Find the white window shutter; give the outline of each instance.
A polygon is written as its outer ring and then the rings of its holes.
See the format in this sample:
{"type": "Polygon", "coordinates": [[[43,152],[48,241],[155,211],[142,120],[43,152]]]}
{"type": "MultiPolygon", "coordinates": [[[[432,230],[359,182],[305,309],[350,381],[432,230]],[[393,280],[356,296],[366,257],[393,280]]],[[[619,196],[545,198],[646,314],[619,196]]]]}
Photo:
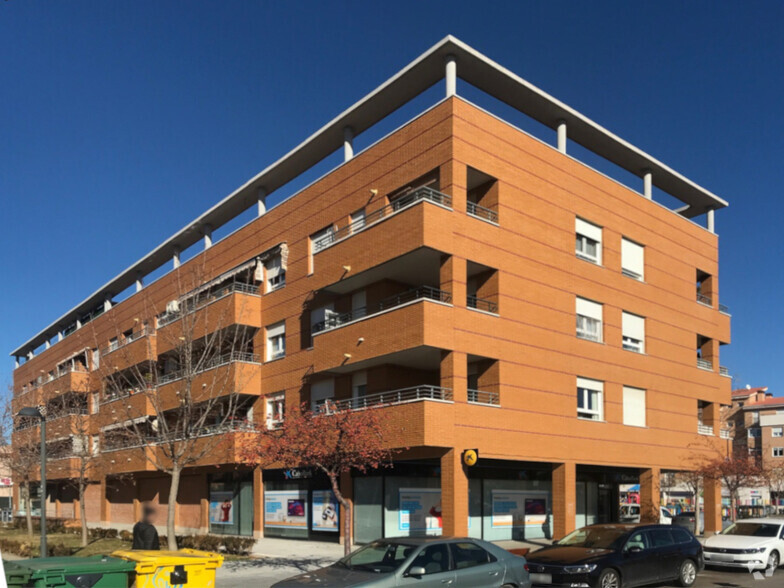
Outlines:
{"type": "Polygon", "coordinates": [[[645,320],[643,317],[626,312],[622,312],[622,332],[624,337],[629,337],[641,341],[645,341],[645,320]]]}
{"type": "Polygon", "coordinates": [[[640,276],[641,280],[644,276],[644,247],[623,237],[622,242],[622,269],[631,272],[636,275],[640,276]]]}
{"type": "Polygon", "coordinates": [[[602,304],[601,304],[578,297],[576,299],[576,313],[579,315],[594,319],[602,322],[602,304]]]}
{"type": "Polygon", "coordinates": [[[624,386],[623,391],[623,423],[626,425],[643,427],[646,426],[646,390],[624,386]]]}
{"type": "Polygon", "coordinates": [[[586,378],[582,377],[577,377],[577,388],[583,388],[599,392],[603,392],[603,387],[604,383],[601,381],[586,378]]]}
{"type": "Polygon", "coordinates": [[[582,235],[600,243],[602,240],[602,228],[579,218],[576,218],[575,229],[576,233],[582,235]]]}
{"type": "Polygon", "coordinates": [[[270,326],[266,328],[267,338],[271,339],[280,335],[285,335],[285,321],[277,324],[270,326]]]}

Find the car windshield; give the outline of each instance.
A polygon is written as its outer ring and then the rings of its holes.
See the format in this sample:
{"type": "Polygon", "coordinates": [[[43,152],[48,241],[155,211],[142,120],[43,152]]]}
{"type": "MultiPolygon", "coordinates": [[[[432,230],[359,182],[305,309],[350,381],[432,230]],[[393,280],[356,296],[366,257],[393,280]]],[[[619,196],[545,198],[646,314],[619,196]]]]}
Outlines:
{"type": "Polygon", "coordinates": [[[391,573],[397,570],[415,548],[414,546],[386,541],[375,541],[361,548],[355,552],[337,562],[337,566],[353,570],[377,573],[391,573]]]}
{"type": "Polygon", "coordinates": [[[743,522],[739,522],[732,525],[721,533],[727,535],[749,536],[756,537],[777,537],[781,525],[765,523],[743,522]]]}
{"type": "Polygon", "coordinates": [[[628,530],[625,528],[610,526],[598,526],[578,529],[556,543],[560,546],[571,546],[602,549],[617,549],[621,546],[622,541],[628,530]]]}

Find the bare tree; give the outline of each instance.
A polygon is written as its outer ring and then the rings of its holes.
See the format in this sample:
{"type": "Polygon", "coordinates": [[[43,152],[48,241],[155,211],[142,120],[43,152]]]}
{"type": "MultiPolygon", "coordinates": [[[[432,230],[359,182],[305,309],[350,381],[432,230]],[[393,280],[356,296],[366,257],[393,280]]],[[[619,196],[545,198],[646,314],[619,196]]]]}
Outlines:
{"type": "Polygon", "coordinates": [[[104,400],[122,399],[122,409],[116,410],[116,423],[104,431],[102,450],[133,447],[156,469],[170,476],[167,524],[168,548],[176,550],[175,513],[183,469],[202,463],[206,456],[214,458],[226,441],[226,434],[250,429],[247,416],[255,396],[242,394],[243,388],[259,371],[241,369],[241,363],[259,363],[254,347],[254,338],[258,329],[244,325],[241,317],[254,310],[245,307],[246,296],[258,293],[253,266],[222,280],[218,279],[203,283],[201,270],[179,271],[175,275],[178,295],[162,309],[151,307],[156,319],[138,326],[134,332],[118,333],[113,345],[118,348],[100,362],[104,400]],[[126,340],[143,338],[150,347],[143,360],[131,356],[126,340]],[[155,329],[156,349],[152,350],[150,336],[155,329]],[[234,294],[238,294],[234,304],[222,303],[234,294]]]}
{"type": "Polygon", "coordinates": [[[699,512],[699,497],[702,487],[703,482],[702,473],[697,470],[689,470],[676,473],[676,478],[679,484],[685,486],[692,497],[694,506],[696,512],[699,512]]]}
{"type": "Polygon", "coordinates": [[[778,512],[778,504],[784,496],[784,466],[780,465],[771,466],[765,467],[763,471],[763,478],[770,492],[772,501],[775,494],[776,497],[776,509],[778,512]]]}
{"type": "Polygon", "coordinates": [[[699,471],[703,478],[723,483],[730,495],[732,520],[735,521],[737,514],[737,508],[740,488],[757,486],[763,477],[763,471],[756,458],[743,451],[737,451],[727,457],[717,453],[715,458],[704,461],[699,471]]]}
{"type": "MultiPolygon", "coordinates": [[[[24,505],[28,535],[32,537],[33,533],[31,484],[35,482],[40,470],[40,432],[37,426],[37,420],[26,417],[16,416],[15,406],[12,399],[8,398],[4,406],[2,414],[2,434],[4,439],[13,439],[13,450],[8,452],[2,452],[0,456],[6,468],[10,471],[15,482],[19,487],[19,497],[24,505]]],[[[44,508],[45,492],[42,488],[42,508],[44,508]]]]}

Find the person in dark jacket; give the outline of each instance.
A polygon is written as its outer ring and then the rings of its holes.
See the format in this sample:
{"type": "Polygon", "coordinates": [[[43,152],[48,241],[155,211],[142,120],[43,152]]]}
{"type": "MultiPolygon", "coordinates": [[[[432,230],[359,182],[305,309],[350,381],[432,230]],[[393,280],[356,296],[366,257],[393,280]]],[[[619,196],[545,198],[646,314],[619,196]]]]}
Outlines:
{"type": "Polygon", "coordinates": [[[142,520],[136,523],[133,528],[133,538],[132,549],[137,550],[159,550],[160,546],[158,533],[153,523],[156,513],[154,508],[149,505],[144,505],[142,520]]]}

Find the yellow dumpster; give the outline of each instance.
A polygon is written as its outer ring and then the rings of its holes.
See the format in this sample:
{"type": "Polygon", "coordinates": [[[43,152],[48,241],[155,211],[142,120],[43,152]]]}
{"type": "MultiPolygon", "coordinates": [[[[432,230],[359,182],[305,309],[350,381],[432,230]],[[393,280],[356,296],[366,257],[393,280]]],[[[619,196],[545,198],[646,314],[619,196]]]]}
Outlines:
{"type": "Polygon", "coordinates": [[[176,551],[132,550],[120,550],[113,552],[112,556],[136,563],[135,569],[136,579],[135,588],[215,588],[215,570],[223,564],[223,556],[216,553],[187,549],[176,551]]]}

